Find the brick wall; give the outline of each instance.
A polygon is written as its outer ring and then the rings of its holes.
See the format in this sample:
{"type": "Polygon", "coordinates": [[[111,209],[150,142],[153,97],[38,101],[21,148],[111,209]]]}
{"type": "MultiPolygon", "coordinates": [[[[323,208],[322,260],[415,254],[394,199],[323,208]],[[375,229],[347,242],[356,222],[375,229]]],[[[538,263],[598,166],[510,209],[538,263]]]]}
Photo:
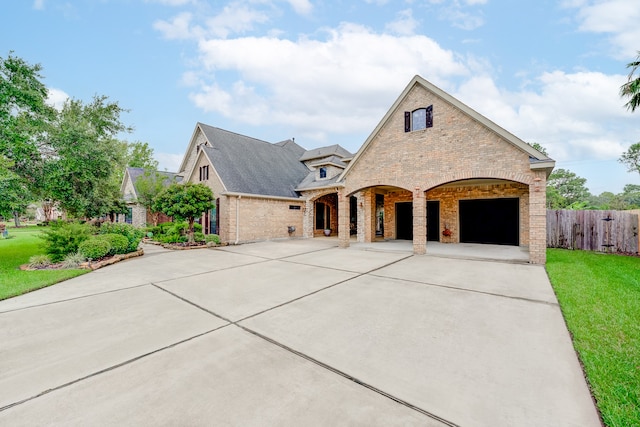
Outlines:
{"type": "MultiPolygon", "coordinates": [[[[199,153],[192,161],[192,168],[189,175],[185,177],[185,181],[196,183],[204,184],[212,190],[214,197],[214,203],[217,198],[220,198],[220,213],[219,211],[220,222],[218,225],[220,238],[222,242],[229,242],[229,236],[228,223],[229,219],[228,214],[229,204],[227,197],[222,195],[225,189],[215,170],[204,153],[199,153]],[[207,180],[200,181],[200,167],[209,165],[209,176],[207,180]]],[[[201,223],[205,222],[205,213],[201,218],[201,223]]],[[[198,137],[202,137],[201,133],[198,137]]]]}
{"type": "Polygon", "coordinates": [[[303,215],[305,204],[304,200],[283,200],[243,196],[239,197],[233,196],[227,196],[229,208],[227,214],[229,219],[228,224],[228,234],[225,234],[225,241],[233,243],[236,239],[240,242],[246,242],[264,240],[276,238],[303,237],[303,215]],[[292,233],[287,232],[290,225],[297,229],[292,233]],[[299,206],[301,209],[291,209],[290,206],[299,206]],[[236,212],[236,203],[238,208],[236,212]]]}
{"type": "MultiPolygon", "coordinates": [[[[520,198],[520,241],[522,245],[530,244],[530,262],[544,263],[544,248],[546,240],[543,209],[545,198],[544,190],[533,192],[537,188],[544,188],[546,181],[545,171],[531,171],[529,155],[456,107],[431,92],[421,85],[415,85],[372,138],[365,150],[359,153],[357,163],[353,165],[345,179],[345,193],[350,194],[368,188],[385,193],[384,238],[395,238],[395,203],[402,201],[414,201],[414,212],[426,212],[419,194],[426,194],[427,199],[442,198],[441,213],[441,230],[446,220],[454,232],[451,241],[458,241],[458,226],[457,201],[463,198],[491,198],[512,196],[520,198]],[[433,105],[433,127],[411,132],[404,132],[404,112],[424,107],[433,105]],[[498,179],[500,183],[487,186],[472,185],[471,179],[498,179]],[[459,186],[445,188],[440,185],[461,181],[459,186]]],[[[424,228],[421,218],[414,220],[414,236],[424,228]]],[[[369,206],[365,201],[364,208],[369,206]]]]}

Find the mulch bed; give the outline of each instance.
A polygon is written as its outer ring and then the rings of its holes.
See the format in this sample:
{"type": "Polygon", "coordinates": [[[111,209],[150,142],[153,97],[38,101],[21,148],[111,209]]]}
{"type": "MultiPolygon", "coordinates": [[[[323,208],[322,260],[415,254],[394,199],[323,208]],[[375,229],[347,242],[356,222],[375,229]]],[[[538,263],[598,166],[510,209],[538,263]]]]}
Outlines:
{"type": "MultiPolygon", "coordinates": [[[[143,249],[138,249],[137,251],[126,254],[121,254],[105,257],[99,260],[93,260],[90,262],[81,263],[77,268],[84,269],[96,270],[103,267],[128,259],[144,255],[143,249]]],[[[42,270],[62,269],[62,263],[56,263],[44,267],[30,268],[28,264],[21,265],[20,269],[25,271],[42,270]]]]}

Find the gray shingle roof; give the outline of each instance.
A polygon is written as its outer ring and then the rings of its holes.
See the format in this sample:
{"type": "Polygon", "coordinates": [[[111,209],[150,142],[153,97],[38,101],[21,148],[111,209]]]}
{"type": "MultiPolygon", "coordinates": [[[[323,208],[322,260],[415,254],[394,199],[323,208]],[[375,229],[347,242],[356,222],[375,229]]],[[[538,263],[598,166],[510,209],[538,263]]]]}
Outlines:
{"type": "Polygon", "coordinates": [[[299,195],[295,190],[296,186],[308,175],[309,169],[298,160],[305,150],[294,142],[289,140],[274,144],[199,123],[199,124],[211,146],[204,146],[205,153],[209,158],[227,190],[231,192],[286,197],[298,197],[299,195]]]}
{"type": "MultiPolygon", "coordinates": [[[[127,167],[126,169],[128,172],[134,188],[136,198],[138,197],[137,193],[137,189],[135,188],[135,184],[137,179],[144,174],[145,170],[146,169],[134,167],[127,167]]],[[[161,175],[165,176],[164,185],[167,186],[175,179],[177,183],[183,179],[174,172],[160,171],[156,171],[161,175]]]]}
{"type": "Polygon", "coordinates": [[[316,180],[316,176],[315,171],[311,171],[305,178],[305,179],[300,182],[297,188],[301,191],[304,190],[308,190],[316,188],[323,188],[329,186],[336,183],[340,175],[334,177],[329,179],[316,180]]]}
{"type": "Polygon", "coordinates": [[[349,158],[353,156],[353,154],[349,152],[339,145],[336,144],[331,146],[323,147],[318,148],[306,151],[299,159],[301,161],[305,161],[314,159],[323,158],[335,155],[341,158],[349,158]]]}
{"type": "Polygon", "coordinates": [[[310,164],[312,166],[318,166],[322,165],[331,164],[344,168],[346,168],[347,164],[343,162],[341,158],[337,156],[332,156],[324,158],[315,161],[310,164]]]}

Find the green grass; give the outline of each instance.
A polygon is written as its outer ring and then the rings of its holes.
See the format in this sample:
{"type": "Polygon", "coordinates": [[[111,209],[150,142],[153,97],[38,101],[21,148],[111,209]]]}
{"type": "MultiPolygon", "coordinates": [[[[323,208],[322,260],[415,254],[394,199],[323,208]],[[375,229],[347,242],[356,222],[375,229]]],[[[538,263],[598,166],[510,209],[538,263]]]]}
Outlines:
{"type": "Polygon", "coordinates": [[[640,426],[640,258],[560,249],[548,249],[547,271],[561,307],[563,314],[573,338],[573,342],[583,364],[592,391],[605,424],[610,427],[621,427],[640,426]]]}
{"type": "Polygon", "coordinates": [[[52,270],[22,271],[18,269],[20,265],[28,263],[31,256],[44,253],[41,240],[38,236],[43,228],[37,227],[18,228],[9,229],[9,233],[12,237],[8,239],[0,239],[0,300],[19,295],[37,289],[51,285],[64,280],[84,274],[88,270],[52,270]]]}

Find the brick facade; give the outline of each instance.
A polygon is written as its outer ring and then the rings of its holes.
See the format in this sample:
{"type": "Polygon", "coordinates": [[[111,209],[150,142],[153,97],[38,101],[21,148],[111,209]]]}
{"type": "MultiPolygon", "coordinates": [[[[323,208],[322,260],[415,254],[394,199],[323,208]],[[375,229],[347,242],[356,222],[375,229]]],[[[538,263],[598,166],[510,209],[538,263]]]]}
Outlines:
{"type": "MultiPolygon", "coordinates": [[[[452,236],[441,241],[459,242],[458,206],[459,200],[510,197],[517,197],[519,201],[519,245],[529,246],[531,263],[545,263],[546,233],[544,214],[546,175],[545,170],[532,170],[529,154],[452,103],[420,84],[415,84],[395,105],[357,155],[343,178],[345,195],[363,193],[364,229],[357,238],[367,241],[373,240],[373,213],[376,193],[384,195],[384,239],[396,238],[396,202],[412,202],[414,253],[423,253],[429,249],[426,240],[426,200],[441,200],[440,231],[447,224],[452,232],[452,236]],[[433,105],[433,127],[405,133],[405,113],[433,105]]],[[[346,247],[349,241],[342,239],[346,247]]]]}
{"type": "Polygon", "coordinates": [[[369,242],[377,239],[413,238],[414,254],[428,253],[427,232],[427,201],[440,201],[439,234],[446,226],[451,232],[451,236],[439,236],[439,241],[455,243],[460,241],[460,200],[518,198],[518,244],[529,247],[530,262],[543,264],[545,260],[546,240],[545,193],[546,179],[554,163],[515,137],[417,76],[398,99],[347,167],[346,171],[330,162],[323,164],[308,160],[309,168],[316,173],[316,183],[327,179],[327,188],[303,190],[299,198],[228,193],[209,160],[197,147],[207,141],[205,136],[197,127],[183,163],[186,181],[200,182],[199,167],[209,166],[209,178],[204,181],[219,199],[219,233],[222,241],[232,243],[288,237],[311,237],[323,235],[323,228],[330,227],[332,236],[337,234],[340,247],[348,247],[357,221],[357,242],[369,242]],[[406,113],[432,106],[432,127],[405,132],[406,113]],[[318,226],[316,209],[323,206],[329,215],[322,227],[318,226]],[[326,177],[320,178],[320,166],[326,169],[326,177]],[[400,222],[398,206],[404,210],[400,222]],[[355,197],[355,214],[352,208],[352,197],[355,197]],[[402,236],[397,235],[402,225],[402,236]],[[383,235],[375,235],[382,229],[383,235]]]}

